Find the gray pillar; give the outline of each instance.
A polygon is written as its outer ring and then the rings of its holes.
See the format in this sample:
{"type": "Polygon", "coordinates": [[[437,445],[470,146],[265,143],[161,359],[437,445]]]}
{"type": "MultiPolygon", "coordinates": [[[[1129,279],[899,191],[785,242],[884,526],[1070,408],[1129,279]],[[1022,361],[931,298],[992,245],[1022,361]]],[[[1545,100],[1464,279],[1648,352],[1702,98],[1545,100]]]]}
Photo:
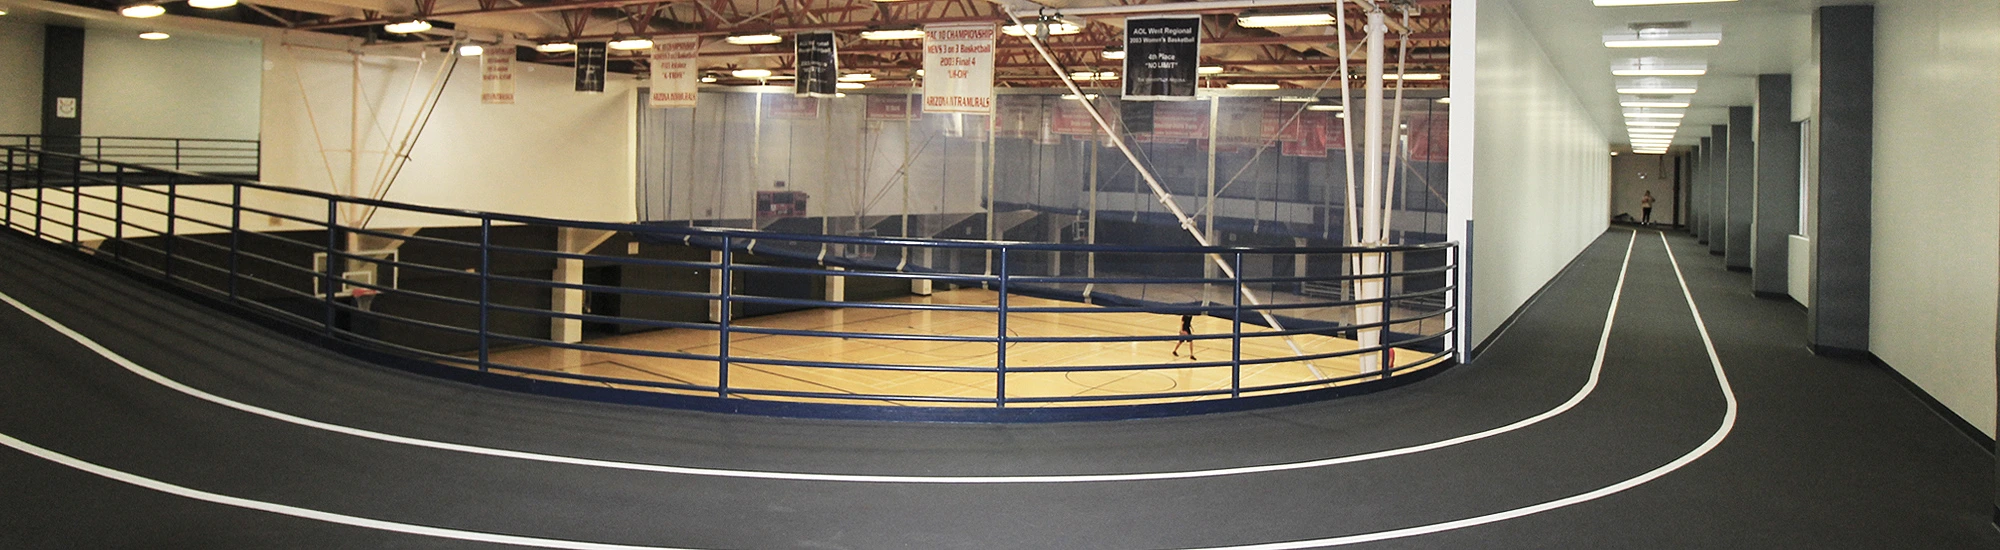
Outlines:
{"type": "Polygon", "coordinates": [[[44,28],[44,48],[41,120],[41,135],[45,137],[45,149],[52,151],[75,153],[80,151],[77,136],[81,136],[81,119],[83,107],[80,101],[83,89],[83,61],[86,32],[81,28],[50,25],[44,28]]]}
{"type": "Polygon", "coordinates": [[[1734,271],[1747,271],[1751,269],[1752,220],[1755,201],[1755,146],[1752,135],[1755,108],[1747,106],[1729,107],[1729,157],[1727,161],[1726,229],[1725,268],[1734,271]]]}
{"type": "Polygon", "coordinates": [[[1768,74],[1758,78],[1755,194],[1755,217],[1751,264],[1753,293],[1761,298],[1788,299],[1788,251],[1790,235],[1798,233],[1799,129],[1799,125],[1790,121],[1792,105],[1792,76],[1785,74],[1768,74]]]}
{"type": "Polygon", "coordinates": [[[1710,165],[1707,199],[1706,223],[1710,253],[1714,255],[1724,255],[1727,249],[1728,169],[1729,154],[1736,144],[1731,143],[1727,125],[1711,125],[1711,137],[1713,148],[1710,165]]]}
{"type": "Polygon", "coordinates": [[[1691,187],[1689,213],[1690,217],[1689,230],[1700,244],[1707,244],[1706,205],[1706,195],[1708,191],[1707,175],[1708,176],[1710,155],[1713,147],[1711,138],[1705,137],[1699,139],[1699,145],[1691,157],[1695,167],[1694,176],[1691,180],[1691,187]]]}
{"type": "Polygon", "coordinates": [[[1872,223],[1871,218],[1874,18],[1872,6],[1826,6],[1815,12],[1814,33],[1819,66],[1815,172],[1817,179],[1812,199],[1814,226],[1809,234],[1813,244],[1813,278],[1808,323],[1808,347],[1819,354],[1860,355],[1868,351],[1872,223]]]}

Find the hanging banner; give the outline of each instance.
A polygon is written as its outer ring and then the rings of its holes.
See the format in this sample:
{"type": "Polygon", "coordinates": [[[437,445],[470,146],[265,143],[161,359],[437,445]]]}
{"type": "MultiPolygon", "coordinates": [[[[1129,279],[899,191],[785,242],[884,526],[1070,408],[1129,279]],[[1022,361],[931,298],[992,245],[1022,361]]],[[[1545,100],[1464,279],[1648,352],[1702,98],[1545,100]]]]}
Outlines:
{"type": "Polygon", "coordinates": [[[575,54],[575,91],[579,92],[600,93],[604,91],[607,66],[607,44],[603,42],[579,42],[575,54]]]}
{"type": "Polygon", "coordinates": [[[698,78],[697,53],[700,43],[699,36],[685,35],[655,38],[650,57],[651,69],[651,91],[648,101],[649,108],[694,108],[697,102],[698,78]]]}
{"type": "Polygon", "coordinates": [[[1175,103],[1157,105],[1153,112],[1152,134],[1156,138],[1207,139],[1209,132],[1209,116],[1207,103],[1175,103]]]}
{"type": "Polygon", "coordinates": [[[794,34],[796,75],[794,93],[801,96],[830,98],[836,96],[839,73],[834,32],[810,32],[794,34]]]}
{"type": "Polygon", "coordinates": [[[482,77],[481,104],[513,104],[515,95],[515,82],[511,67],[515,54],[513,46],[495,46],[488,49],[481,56],[482,77]]]}
{"type": "Polygon", "coordinates": [[[993,23],[925,25],[924,52],[924,113],[944,113],[991,114],[994,108],[993,79],[995,48],[998,31],[993,23]]]}
{"type": "Polygon", "coordinates": [[[1195,96],[1199,61],[1201,17],[1197,15],[1185,16],[1127,17],[1126,24],[1123,99],[1143,101],[1176,100],[1192,100],[1195,96]]]}
{"type": "Polygon", "coordinates": [[[820,99],[807,96],[789,96],[781,94],[760,94],[764,107],[768,116],[779,119],[798,120],[813,120],[820,118],[820,99]]]}
{"type": "Polygon", "coordinates": [[[1409,115],[1407,124],[1409,129],[1408,146],[1409,158],[1413,160],[1437,162],[1448,161],[1449,114],[1441,110],[1433,114],[1423,115],[1409,115]]]}
{"type": "Polygon", "coordinates": [[[1056,105],[1051,123],[1052,130],[1058,134],[1070,135],[1101,136],[1103,132],[1091,116],[1082,101],[1076,100],[1061,100],[1056,105]]]}
{"type": "Polygon", "coordinates": [[[1001,98],[997,103],[997,112],[995,117],[994,133],[997,137],[1021,139],[1037,138],[1044,124],[1044,113],[1042,96],[1032,95],[1008,95],[1001,98]]]}
{"type": "Polygon", "coordinates": [[[914,120],[909,95],[868,95],[866,101],[865,120],[874,121],[903,121],[914,120]]]}

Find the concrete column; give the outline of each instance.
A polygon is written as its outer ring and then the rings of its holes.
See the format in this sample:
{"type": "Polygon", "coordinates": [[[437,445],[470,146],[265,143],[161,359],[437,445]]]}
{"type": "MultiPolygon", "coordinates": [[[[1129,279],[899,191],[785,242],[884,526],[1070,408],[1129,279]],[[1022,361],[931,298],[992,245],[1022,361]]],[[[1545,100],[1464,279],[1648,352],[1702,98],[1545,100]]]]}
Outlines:
{"type": "Polygon", "coordinates": [[[1714,255],[1724,255],[1727,249],[1728,189],[1728,164],[1729,154],[1736,144],[1731,142],[1727,125],[1711,125],[1711,137],[1713,148],[1710,160],[1708,191],[1705,195],[1707,204],[1706,225],[1710,253],[1714,255]]]}
{"type": "Polygon", "coordinates": [[[71,153],[80,152],[81,123],[84,109],[81,100],[83,84],[85,32],[82,28],[51,25],[44,28],[44,55],[42,77],[41,135],[45,137],[45,148],[51,151],[71,153]]]}
{"type": "MultiPolygon", "coordinates": [[[[612,237],[614,233],[607,231],[566,228],[559,228],[557,238],[560,252],[585,255],[612,237]]],[[[579,288],[552,288],[552,311],[574,315],[579,315],[585,312],[586,293],[579,288]]],[[[573,318],[551,317],[551,340],[566,343],[582,342],[582,320],[573,318]]],[[[557,258],[552,280],[558,283],[578,285],[583,284],[584,260],[575,258],[557,258]]]]}
{"type": "Polygon", "coordinates": [[[1798,233],[1799,125],[1790,121],[1792,106],[1792,76],[1787,74],[1760,75],[1758,82],[1756,117],[1757,122],[1755,192],[1755,219],[1753,225],[1751,268],[1753,293],[1761,298],[1788,299],[1788,260],[1789,236],[1798,233]]]}
{"type": "Polygon", "coordinates": [[[1707,244],[1706,207],[1705,196],[1707,192],[1707,176],[1709,168],[1709,158],[1713,147],[1711,138],[1705,137],[1699,139],[1699,145],[1690,156],[1690,160],[1694,167],[1690,181],[1689,223],[1688,227],[1690,234],[1695,236],[1699,244],[1707,244]]]}
{"type": "Polygon", "coordinates": [[[1734,271],[1748,271],[1751,267],[1752,222],[1755,200],[1755,160],[1756,148],[1753,140],[1754,108],[1749,106],[1729,107],[1729,141],[1728,178],[1725,257],[1725,268],[1734,271]]]}
{"type": "Polygon", "coordinates": [[[1811,233],[1813,270],[1807,344],[1816,354],[1861,355],[1868,351],[1872,220],[1872,171],[1874,11],[1873,6],[1825,6],[1815,11],[1813,39],[1818,53],[1819,93],[1816,108],[1816,178],[1811,203],[1815,214],[1811,233]]]}

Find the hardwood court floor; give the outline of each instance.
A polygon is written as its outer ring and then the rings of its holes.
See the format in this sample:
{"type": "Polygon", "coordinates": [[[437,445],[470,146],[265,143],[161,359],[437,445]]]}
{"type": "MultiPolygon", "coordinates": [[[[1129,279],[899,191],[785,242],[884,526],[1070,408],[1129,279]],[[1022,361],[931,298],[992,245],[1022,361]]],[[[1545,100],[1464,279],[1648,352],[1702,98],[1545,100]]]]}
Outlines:
{"type": "MultiPolygon", "coordinates": [[[[1077,372],[1010,372],[1005,379],[1008,399],[1129,395],[1226,389],[1232,379],[1232,366],[1171,367],[1176,363],[1229,361],[1233,345],[1230,339],[1198,340],[1193,358],[1184,347],[1175,357],[1173,341],[1093,343],[1010,342],[1006,351],[1008,368],[1114,366],[1130,368],[1077,372]]],[[[993,398],[999,380],[992,372],[924,372],[839,368],[808,368],[734,362],[729,373],[730,388],[906,397],[993,398]]],[[[994,343],[789,336],[736,333],[729,344],[732,357],[887,365],[993,368],[998,350],[994,343]]],[[[828,307],[738,320],[738,326],[911,335],[993,336],[999,331],[994,313],[828,307]]],[[[598,376],[709,386],[718,384],[718,362],[536,347],[493,353],[492,361],[516,366],[598,376]]],[[[1011,337],[1080,336],[1173,336],[1179,327],[1176,315],[1127,312],[1095,313],[1011,313],[1007,329],[1011,337]]],[[[1298,361],[1244,365],[1240,374],[1244,388],[1359,374],[1358,357],[1337,357],[1305,363],[1298,361]]],[[[587,345],[711,355],[719,353],[718,333],[706,330],[672,329],[588,340],[587,345]]],[[[1297,355],[1282,337],[1257,335],[1271,330],[1245,323],[1241,354],[1244,361],[1297,355]]],[[[960,289],[888,300],[902,303],[996,305],[998,294],[984,289],[960,289]]],[[[1316,335],[1301,335],[1290,338],[1305,354],[1357,349],[1355,341],[1316,335]]],[[[737,395],[749,398],[842,403],[950,406],[955,403],[905,399],[824,399],[737,395]]],[[[1231,320],[1198,316],[1193,325],[1194,334],[1229,334],[1231,320]]],[[[1016,295],[1009,298],[1009,307],[1074,307],[1078,304],[1016,295]]],[[[1220,396],[1086,402],[1082,405],[1224,398],[1220,396]]],[[[1408,360],[1430,354],[1399,349],[1396,356],[1408,360]]],[[[611,387],[655,388],[605,383],[611,387]]]]}

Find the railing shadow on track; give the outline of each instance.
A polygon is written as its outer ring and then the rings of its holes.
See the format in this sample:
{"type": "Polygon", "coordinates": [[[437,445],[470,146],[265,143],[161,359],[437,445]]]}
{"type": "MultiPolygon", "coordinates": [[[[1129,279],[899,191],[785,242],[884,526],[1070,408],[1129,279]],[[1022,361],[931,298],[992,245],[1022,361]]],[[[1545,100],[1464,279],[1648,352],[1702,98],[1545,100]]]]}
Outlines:
{"type": "Polygon", "coordinates": [[[575,221],[451,209],[349,197],[24,146],[6,146],[4,227],[253,317],[282,321],[289,332],[395,367],[505,389],[619,402],[766,415],[944,421],[1063,421],[1180,415],[1306,402],[1404,385],[1453,365],[1456,243],[1371,247],[1156,247],[774,234],[749,230],[575,221]],[[806,296],[773,291],[772,281],[813,281],[833,287],[910,284],[978,291],[962,301],[916,298],[852,301],[829,289],[806,296]],[[1228,351],[1224,360],[1157,363],[1114,351],[1187,340],[1228,351]],[[680,335],[673,345],[623,346],[618,338],[578,339],[577,325],[680,335]],[[1353,265],[1360,254],[1385,254],[1394,268],[1378,275],[1308,274],[1305,265],[1353,265]],[[631,284],[575,277],[575,270],[606,267],[679,279],[680,284],[631,284]],[[368,219],[370,210],[424,217],[426,231],[371,229],[342,219],[368,219]],[[1160,327],[1181,314],[1228,328],[1183,335],[1160,327]],[[663,255],[596,253],[610,239],[673,251],[663,255]],[[508,358],[567,354],[569,367],[597,364],[604,368],[542,368],[508,358]],[[579,306],[608,297],[653,306],[631,314],[579,306]],[[1076,276],[1074,267],[1103,256],[1134,268],[1076,276]],[[1227,261],[1237,277],[1219,277],[1213,269],[1174,273],[1153,266],[1206,264],[1227,261]],[[1170,388],[1120,388],[1117,380],[1149,374],[1174,380],[1170,388]],[[746,315],[751,310],[804,310],[804,324],[746,315]],[[1352,287],[1362,281],[1381,281],[1383,297],[1357,299],[1352,287]],[[1379,323],[1354,323],[1357,307],[1384,310],[1379,323]],[[251,230],[245,216],[260,217],[288,231],[251,230]],[[887,324],[841,323],[844,316],[892,318],[887,324]],[[1365,331],[1380,334],[1380,345],[1359,347],[1354,338],[1365,331]],[[953,316],[953,323],[917,325],[916,316],[953,316]],[[555,236],[520,243],[523,231],[555,236]],[[398,252],[417,250],[429,258],[421,263],[398,252]],[[592,244],[564,247],[579,234],[592,244]]]}

